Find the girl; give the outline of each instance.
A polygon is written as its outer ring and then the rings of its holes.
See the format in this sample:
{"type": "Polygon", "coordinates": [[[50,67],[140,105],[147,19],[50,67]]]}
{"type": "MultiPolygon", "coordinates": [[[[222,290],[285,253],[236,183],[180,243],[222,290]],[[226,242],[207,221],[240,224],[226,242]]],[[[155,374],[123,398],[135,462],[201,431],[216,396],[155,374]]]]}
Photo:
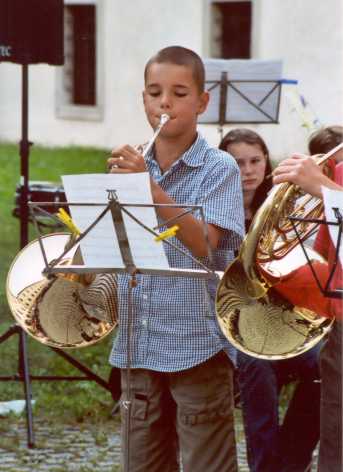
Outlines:
{"type": "Polygon", "coordinates": [[[256,211],[263,202],[272,186],[272,180],[271,175],[272,169],[268,149],[264,141],[258,134],[251,130],[243,128],[239,128],[231,131],[223,138],[219,146],[220,149],[230,153],[236,160],[240,168],[243,192],[245,216],[246,230],[247,230],[256,211]]]}

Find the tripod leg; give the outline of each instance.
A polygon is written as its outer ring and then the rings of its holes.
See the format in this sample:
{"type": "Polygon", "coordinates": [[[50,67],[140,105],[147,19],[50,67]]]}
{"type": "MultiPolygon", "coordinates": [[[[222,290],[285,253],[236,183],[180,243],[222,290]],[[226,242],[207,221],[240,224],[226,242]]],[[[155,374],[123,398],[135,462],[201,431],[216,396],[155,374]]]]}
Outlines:
{"type": "Polygon", "coordinates": [[[19,339],[19,375],[23,378],[26,403],[27,430],[28,437],[27,440],[28,447],[30,448],[34,447],[33,416],[32,413],[32,409],[31,398],[32,400],[31,385],[29,371],[28,357],[27,352],[26,333],[20,328],[19,339]]]}

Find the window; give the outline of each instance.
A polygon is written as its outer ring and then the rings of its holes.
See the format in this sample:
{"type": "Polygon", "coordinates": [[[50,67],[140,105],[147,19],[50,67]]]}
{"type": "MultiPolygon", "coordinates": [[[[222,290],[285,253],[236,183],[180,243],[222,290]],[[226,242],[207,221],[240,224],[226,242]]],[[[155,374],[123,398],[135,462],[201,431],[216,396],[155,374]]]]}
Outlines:
{"type": "Polygon", "coordinates": [[[71,43],[68,48],[73,53],[70,61],[70,90],[73,103],[77,105],[96,105],[96,95],[95,91],[96,77],[96,56],[95,5],[77,5],[67,7],[66,22],[66,27],[70,30],[67,39],[71,43]]]}
{"type": "Polygon", "coordinates": [[[102,110],[100,104],[100,89],[99,84],[101,71],[99,66],[100,62],[98,56],[100,52],[97,47],[98,29],[98,0],[65,0],[64,13],[64,52],[65,60],[64,65],[58,73],[57,88],[57,104],[56,109],[58,118],[93,119],[102,119],[102,110]]]}
{"type": "Polygon", "coordinates": [[[251,56],[251,38],[252,16],[252,10],[251,1],[218,1],[212,3],[212,25],[211,56],[220,58],[231,59],[237,58],[242,59],[249,59],[251,56]]]}

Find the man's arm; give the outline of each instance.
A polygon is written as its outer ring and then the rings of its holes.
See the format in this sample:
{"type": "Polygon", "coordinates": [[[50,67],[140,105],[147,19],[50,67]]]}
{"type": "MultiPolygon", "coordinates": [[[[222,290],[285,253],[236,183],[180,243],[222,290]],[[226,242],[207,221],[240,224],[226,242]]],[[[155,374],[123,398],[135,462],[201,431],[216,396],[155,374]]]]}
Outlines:
{"type": "Polygon", "coordinates": [[[300,186],[304,191],[320,198],[322,198],[322,192],[321,187],[324,186],[331,189],[343,191],[343,187],[333,181],[323,174],[321,167],[317,165],[315,161],[312,157],[299,154],[294,154],[294,155],[280,163],[273,173],[273,183],[277,184],[285,182],[290,182],[300,186]]]}

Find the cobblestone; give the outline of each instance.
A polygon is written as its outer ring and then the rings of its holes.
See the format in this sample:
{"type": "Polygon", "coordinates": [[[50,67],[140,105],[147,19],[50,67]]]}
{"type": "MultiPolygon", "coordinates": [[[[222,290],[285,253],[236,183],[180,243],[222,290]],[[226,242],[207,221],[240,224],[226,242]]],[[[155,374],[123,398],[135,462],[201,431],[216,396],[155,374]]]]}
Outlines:
{"type": "MultiPolygon", "coordinates": [[[[7,472],[113,472],[119,469],[120,440],[118,423],[108,424],[100,429],[90,425],[80,427],[67,425],[62,429],[60,425],[56,428],[52,425],[46,425],[38,420],[34,420],[35,442],[35,448],[29,449],[26,444],[27,438],[26,423],[21,419],[14,429],[12,425],[8,430],[2,428],[0,443],[0,472],[7,472]]],[[[5,417],[1,418],[1,422],[6,421],[5,417]]]]}
{"type": "MultiPolygon", "coordinates": [[[[62,425],[48,425],[40,420],[34,419],[35,443],[35,448],[29,449],[26,444],[27,438],[26,424],[23,418],[6,426],[6,418],[2,417],[0,421],[0,472],[119,472],[120,443],[119,428],[119,422],[114,420],[103,425],[94,426],[90,424],[78,426],[62,425]]],[[[236,433],[239,468],[240,472],[249,472],[246,460],[245,443],[240,414],[238,412],[236,419],[236,433]]]]}

